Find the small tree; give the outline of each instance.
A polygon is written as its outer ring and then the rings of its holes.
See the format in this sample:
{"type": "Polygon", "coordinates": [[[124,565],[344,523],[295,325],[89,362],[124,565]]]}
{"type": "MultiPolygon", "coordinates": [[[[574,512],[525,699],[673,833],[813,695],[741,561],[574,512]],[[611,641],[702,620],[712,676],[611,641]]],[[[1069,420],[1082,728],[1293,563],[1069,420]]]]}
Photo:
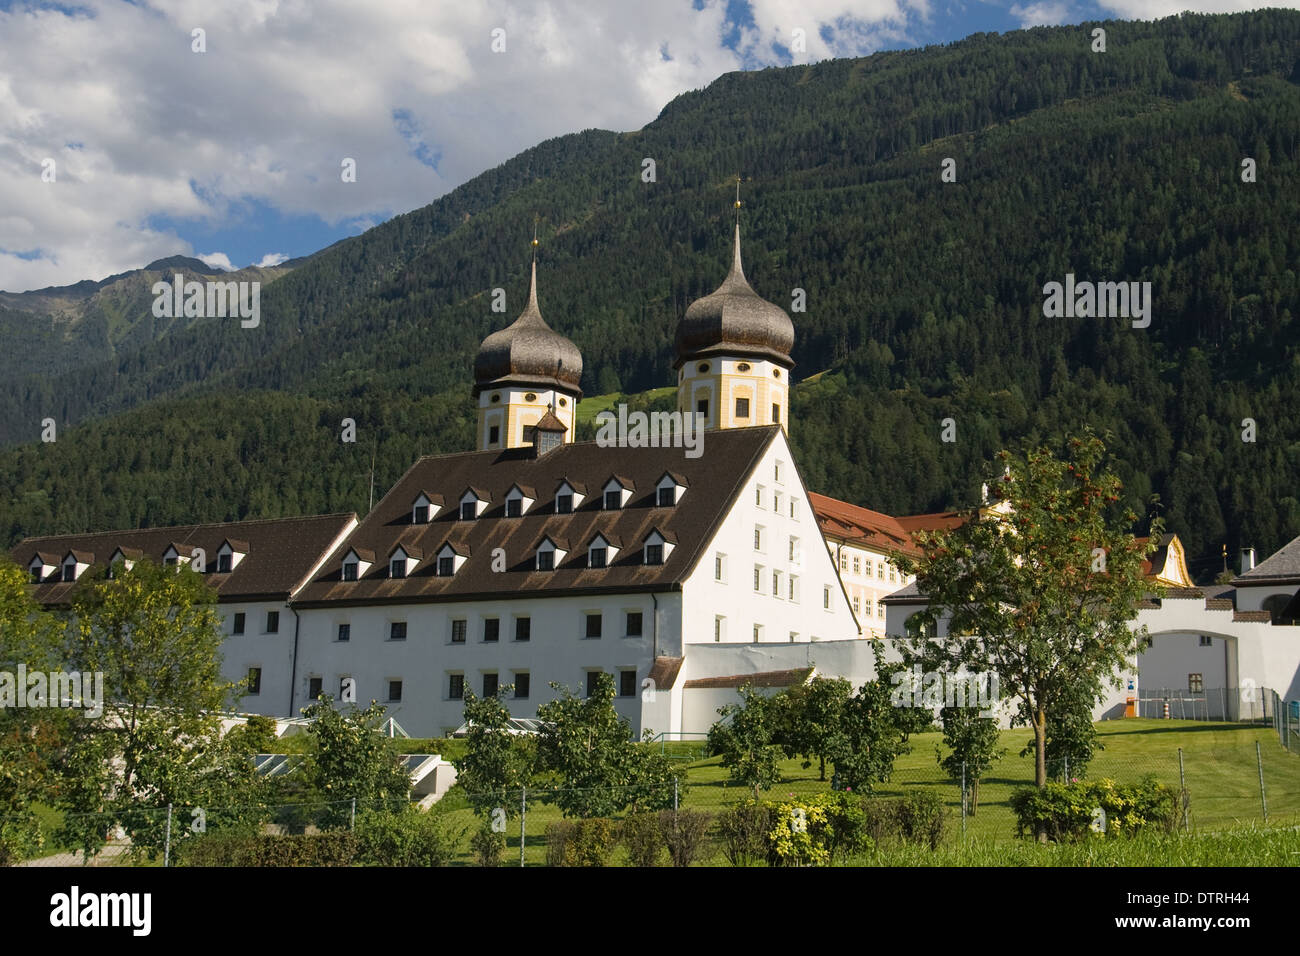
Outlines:
{"type": "MultiPolygon", "coordinates": [[[[1046,763],[1053,777],[1064,775],[1068,771],[1070,777],[1083,777],[1095,751],[1105,748],[1099,741],[1097,732],[1092,720],[1092,704],[1101,694],[1100,682],[1095,680],[1090,683],[1082,681],[1062,696],[1048,717],[1046,735],[1046,763]]],[[[1035,752],[1036,740],[1031,738],[1019,755],[1026,756],[1035,752]]]]}
{"type": "Polygon", "coordinates": [[[721,718],[708,732],[709,753],[721,755],[723,764],[733,781],[752,788],[757,800],[760,789],[768,789],[781,780],[779,763],[783,750],[772,741],[780,727],[779,710],[781,706],[755,688],[747,685],[740,689],[741,703],[725,705],[717,710],[721,718]]]}
{"type": "MultiPolygon", "coordinates": [[[[1118,669],[1132,662],[1147,640],[1145,628],[1133,628],[1136,606],[1147,591],[1160,589],[1144,579],[1142,563],[1147,548],[1129,532],[1138,515],[1119,511],[1121,483],[1103,464],[1104,444],[1090,432],[1069,442],[1069,459],[1057,459],[1048,448],[1033,449],[1023,460],[1002,452],[1007,474],[990,489],[999,506],[952,529],[917,534],[925,555],[918,563],[903,557],[897,562],[904,573],[915,573],[918,588],[930,602],[909,624],[912,640],[929,641],[945,618],[950,639],[934,643],[953,673],[964,665],[971,673],[997,673],[1003,694],[1020,701],[1020,714],[1034,726],[1037,786],[1046,785],[1046,740],[1049,714],[1066,700],[1080,682],[1118,681],[1118,669]]],[[[1163,531],[1160,519],[1152,520],[1149,533],[1155,538],[1163,531]]]]}
{"type": "Polygon", "coordinates": [[[894,762],[899,754],[907,752],[908,746],[903,743],[897,721],[899,709],[892,706],[890,689],[878,680],[866,682],[845,704],[838,731],[831,741],[829,756],[842,787],[870,793],[874,783],[887,780],[892,772],[894,762]]]}
{"type": "Polygon", "coordinates": [[[819,766],[819,780],[825,781],[827,754],[839,729],[845,705],[853,693],[851,683],[843,678],[825,678],[819,677],[772,699],[771,703],[780,715],[778,739],[787,757],[802,756],[804,769],[811,767],[811,758],[816,758],[819,766]]]}
{"type": "Polygon", "coordinates": [[[346,712],[335,709],[333,701],[321,699],[304,708],[314,746],[306,764],[305,775],[314,790],[325,803],[323,821],[325,828],[347,825],[351,814],[351,799],[355,798],[358,809],[398,811],[409,799],[411,784],[402,756],[379,730],[386,709],[374,700],[364,709],[351,708],[346,712]]]}
{"type": "Polygon", "coordinates": [[[974,815],[978,806],[980,780],[994,762],[1004,755],[1006,749],[998,747],[999,733],[996,719],[981,716],[978,707],[942,707],[940,714],[943,730],[943,742],[951,751],[945,756],[936,744],[936,754],[940,765],[954,782],[967,781],[971,790],[970,813],[974,815]]]}
{"type": "Polygon", "coordinates": [[[496,696],[478,698],[467,688],[465,692],[463,718],[467,728],[467,747],[464,756],[454,761],[457,771],[457,780],[477,814],[484,817],[500,807],[509,816],[514,816],[519,810],[518,792],[529,783],[537,750],[526,736],[510,732],[510,713],[502,698],[513,689],[508,685],[500,688],[496,696]]]}

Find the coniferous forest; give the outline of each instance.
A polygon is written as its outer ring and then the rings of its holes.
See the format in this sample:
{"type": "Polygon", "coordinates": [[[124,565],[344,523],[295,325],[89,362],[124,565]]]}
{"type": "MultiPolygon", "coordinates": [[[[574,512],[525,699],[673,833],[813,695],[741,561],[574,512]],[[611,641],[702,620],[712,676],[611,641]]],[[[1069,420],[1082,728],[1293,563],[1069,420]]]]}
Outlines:
{"type": "Polygon", "coordinates": [[[1255,546],[1263,557],[1300,532],[1300,278],[1300,12],[1272,10],[978,34],[955,44],[727,76],[674,100],[645,129],[623,133],[589,130],[542,143],[424,207],[263,276],[261,326],[243,330],[237,320],[155,323],[141,290],[173,269],[132,274],[54,312],[39,296],[0,296],[0,532],[10,543],[31,534],[367,509],[373,456],[376,498],[420,455],[472,448],[472,361],[480,340],[516,317],[524,303],[534,218],[539,222],[539,303],[548,322],[583,350],[585,394],[632,393],[673,384],[672,333],[687,304],[717,287],[729,266],[734,176],[742,174],[745,271],[758,293],[790,310],[796,288],[806,292],[807,311],[797,312],[791,438],[809,488],[898,515],[975,503],[998,448],[1058,442],[1087,423],[1105,435],[1135,510],[1160,513],[1186,543],[1198,578],[1220,570],[1219,547],[1255,546]],[[1150,281],[1153,306],[1147,329],[1122,318],[1044,318],[1043,285],[1069,274],[1095,281],[1150,281]],[[339,442],[342,418],[356,419],[358,443],[339,442]],[[507,290],[506,313],[490,311],[493,288],[507,290]],[[56,419],[57,441],[40,442],[42,419],[56,419]],[[1106,28],[1106,53],[1092,52],[1091,30],[1106,28]],[[945,418],[954,419],[956,442],[940,441],[945,418]],[[955,160],[956,182],[941,181],[944,159],[955,160]],[[642,181],[643,159],[654,159],[655,182],[642,181]]]}

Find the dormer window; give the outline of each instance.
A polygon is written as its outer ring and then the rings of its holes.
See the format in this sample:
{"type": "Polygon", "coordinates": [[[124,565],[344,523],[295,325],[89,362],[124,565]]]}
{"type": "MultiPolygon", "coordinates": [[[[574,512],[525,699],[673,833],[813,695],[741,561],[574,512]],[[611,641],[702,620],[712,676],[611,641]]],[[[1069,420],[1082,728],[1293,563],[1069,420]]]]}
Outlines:
{"type": "Polygon", "coordinates": [[[618,510],[625,507],[634,489],[633,483],[628,479],[616,476],[608,481],[603,488],[603,504],[604,510],[618,510]]]}
{"type": "Polygon", "coordinates": [[[348,551],[343,560],[341,567],[341,577],[343,581],[359,581],[374,563],[375,555],[371,551],[354,548],[348,551]]]}
{"type": "Polygon", "coordinates": [[[247,542],[231,539],[226,539],[218,550],[217,559],[217,573],[229,573],[236,568],[249,551],[249,546],[247,542]]]}
{"type": "Polygon", "coordinates": [[[521,517],[532,505],[536,497],[532,489],[521,486],[515,484],[507,494],[505,501],[505,513],[507,517],[521,517]]]}
{"type": "Polygon", "coordinates": [[[670,555],[675,544],[669,535],[656,529],[647,536],[643,548],[643,560],[646,565],[662,565],[670,555]]]}
{"type": "Polygon", "coordinates": [[[30,561],[28,567],[32,583],[39,584],[48,579],[49,575],[53,572],[57,564],[57,558],[52,555],[45,555],[38,553],[30,561]]]}
{"type": "Polygon", "coordinates": [[[400,546],[391,554],[389,562],[389,577],[395,579],[405,578],[415,569],[419,562],[421,555],[417,550],[400,546]]]}
{"type": "Polygon", "coordinates": [[[537,571],[551,571],[560,565],[567,553],[559,543],[548,537],[544,537],[537,547],[535,557],[535,566],[537,571]]]}
{"type": "Polygon", "coordinates": [[[489,500],[486,493],[478,489],[471,488],[466,490],[460,499],[460,520],[474,520],[481,515],[489,500]]]}
{"type": "Polygon", "coordinates": [[[411,518],[412,524],[426,524],[432,521],[442,506],[443,500],[440,496],[431,495],[426,492],[421,492],[414,501],[412,505],[411,518]]]}
{"type": "Polygon", "coordinates": [[[109,579],[115,579],[120,572],[118,566],[122,565],[126,571],[130,571],[133,567],[136,559],[142,556],[142,552],[134,549],[128,550],[119,547],[111,554],[106,574],[109,579]]]}
{"type": "Polygon", "coordinates": [[[437,553],[436,569],[438,577],[452,577],[461,568],[468,556],[468,550],[462,553],[462,549],[447,542],[437,553]]]}
{"type": "Polygon", "coordinates": [[[591,541],[588,548],[588,568],[604,568],[608,566],[618,551],[617,543],[608,539],[604,535],[597,534],[591,541]]]}
{"type": "Polygon", "coordinates": [[[164,553],[163,558],[163,562],[164,566],[177,568],[179,570],[180,565],[189,563],[195,550],[189,546],[172,543],[164,553]]]}
{"type": "Polygon", "coordinates": [[[660,479],[656,486],[656,506],[661,507],[672,507],[676,505],[679,499],[681,491],[685,489],[686,483],[684,479],[671,473],[665,473],[660,479]]]}
{"type": "Polygon", "coordinates": [[[67,583],[75,581],[77,576],[76,563],[75,559],[70,557],[64,560],[61,570],[61,581],[67,583]]]}
{"type": "Polygon", "coordinates": [[[219,553],[217,559],[217,573],[230,573],[232,569],[232,555],[228,553],[219,553]]]}
{"type": "Polygon", "coordinates": [[[555,494],[555,514],[570,514],[581,504],[584,499],[585,488],[571,484],[567,481],[562,481],[555,494]]]}

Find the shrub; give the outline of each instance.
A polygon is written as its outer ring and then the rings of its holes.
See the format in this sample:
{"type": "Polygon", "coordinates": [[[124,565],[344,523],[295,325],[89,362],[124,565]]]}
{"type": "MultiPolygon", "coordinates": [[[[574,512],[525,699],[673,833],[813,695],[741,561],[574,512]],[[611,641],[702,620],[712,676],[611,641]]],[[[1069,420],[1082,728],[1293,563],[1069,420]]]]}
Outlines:
{"type": "Polygon", "coordinates": [[[620,827],[620,839],[628,854],[628,865],[636,867],[652,867],[659,866],[665,838],[661,832],[659,818],[653,813],[629,814],[623,821],[620,827]]]}
{"type": "Polygon", "coordinates": [[[186,841],[177,848],[178,865],[201,867],[289,867],[350,866],[357,860],[359,847],[356,835],[349,831],[335,831],[309,836],[242,836],[204,835],[186,841]]]}
{"type": "Polygon", "coordinates": [[[368,811],[358,815],[355,829],[359,850],[358,862],[371,865],[411,867],[435,867],[449,865],[464,830],[453,831],[440,813],[422,811],[409,805],[397,811],[368,811]]]}
{"type": "Polygon", "coordinates": [[[891,840],[899,842],[928,845],[933,850],[941,842],[945,828],[947,811],[938,795],[930,791],[918,790],[899,798],[869,798],[861,804],[864,815],[864,830],[871,843],[880,846],[891,840]]]}
{"type": "Polygon", "coordinates": [[[490,820],[485,820],[471,838],[470,845],[479,866],[490,867],[500,866],[502,862],[502,856],[506,847],[506,838],[503,832],[493,831],[490,820]]]}
{"type": "Polygon", "coordinates": [[[754,800],[747,800],[732,805],[718,815],[716,829],[724,854],[731,865],[739,867],[752,866],[768,858],[768,835],[772,828],[772,811],[770,805],[754,800]]]}
{"type": "Polygon", "coordinates": [[[810,802],[791,801],[773,805],[772,829],[768,832],[769,848],[769,861],[776,866],[823,866],[830,864],[830,850],[826,847],[824,837],[829,828],[825,808],[810,802]]]}
{"type": "Polygon", "coordinates": [[[712,817],[705,812],[692,810],[664,810],[659,813],[659,827],[663,840],[666,844],[674,867],[688,867],[696,857],[707,835],[712,817]]]}
{"type": "Polygon", "coordinates": [[[1151,775],[1136,784],[1118,784],[1108,779],[1067,784],[1049,783],[1043,788],[1020,788],[1013,793],[1010,802],[1017,819],[1017,835],[1035,835],[1041,827],[1053,841],[1076,841],[1104,834],[1091,830],[1098,807],[1105,815],[1105,836],[1131,836],[1145,829],[1172,831],[1178,823],[1178,806],[1175,793],[1151,775]]]}
{"type": "Polygon", "coordinates": [[[827,829],[823,839],[832,861],[862,852],[871,846],[872,841],[867,831],[867,817],[863,807],[863,800],[849,793],[834,791],[818,795],[814,800],[826,810],[827,829]]]}
{"type": "Polygon", "coordinates": [[[547,849],[547,863],[551,866],[606,866],[614,847],[616,834],[614,821],[598,817],[594,818],[561,821],[549,825],[546,829],[547,849]]]}

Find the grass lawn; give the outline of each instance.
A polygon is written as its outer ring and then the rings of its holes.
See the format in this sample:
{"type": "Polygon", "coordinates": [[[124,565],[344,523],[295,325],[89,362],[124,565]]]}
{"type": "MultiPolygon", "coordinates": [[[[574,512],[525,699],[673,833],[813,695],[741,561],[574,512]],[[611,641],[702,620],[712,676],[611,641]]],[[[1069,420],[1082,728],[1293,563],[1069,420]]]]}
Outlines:
{"type": "MultiPolygon", "coordinates": [[[[918,787],[935,789],[950,809],[949,832],[939,856],[902,847],[855,861],[865,865],[978,865],[1102,865],[1134,865],[1150,854],[1188,865],[1231,864],[1233,842],[1203,846],[1200,837],[1219,831],[1263,824],[1255,743],[1260,743],[1269,809],[1269,828],[1300,824],[1300,758],[1283,750],[1271,728],[1236,724],[1136,719],[1099,722],[1097,727],[1102,749],[1086,770],[1087,777],[1133,782],[1150,773],[1176,791],[1179,787],[1178,749],[1182,747],[1191,830],[1198,838],[1103,849],[1027,847],[1015,837],[1015,821],[1008,802],[1015,787],[1033,785],[1033,760],[1018,754],[1032,735],[1026,727],[1002,732],[1001,743],[1007,752],[981,784],[978,811],[967,819],[966,848],[962,849],[960,788],[938,766],[934,750],[942,738],[938,732],[912,736],[910,753],[898,759],[891,780],[875,789],[882,796],[896,796],[918,787]]],[[[683,807],[713,812],[753,794],[731,783],[717,757],[688,763],[683,807]]],[[[783,782],[762,795],[766,800],[812,794],[829,788],[829,781],[819,781],[817,764],[805,770],[798,759],[782,762],[783,782]]],[[[527,819],[525,857],[528,866],[545,864],[545,826],[561,818],[558,809],[530,801],[527,819]]],[[[1251,841],[1251,860],[1263,852],[1276,865],[1286,853],[1300,853],[1300,837],[1294,848],[1281,837],[1262,842],[1258,837],[1232,837],[1251,841]]],[[[452,819],[471,829],[477,822],[455,788],[446,798],[452,819]]],[[[518,818],[510,820],[506,861],[516,866],[519,858],[518,818]]],[[[675,756],[681,756],[691,745],[677,745],[675,756]]],[[[623,862],[621,847],[610,862],[623,862]]],[[[712,863],[724,862],[714,853],[712,863]]]]}

